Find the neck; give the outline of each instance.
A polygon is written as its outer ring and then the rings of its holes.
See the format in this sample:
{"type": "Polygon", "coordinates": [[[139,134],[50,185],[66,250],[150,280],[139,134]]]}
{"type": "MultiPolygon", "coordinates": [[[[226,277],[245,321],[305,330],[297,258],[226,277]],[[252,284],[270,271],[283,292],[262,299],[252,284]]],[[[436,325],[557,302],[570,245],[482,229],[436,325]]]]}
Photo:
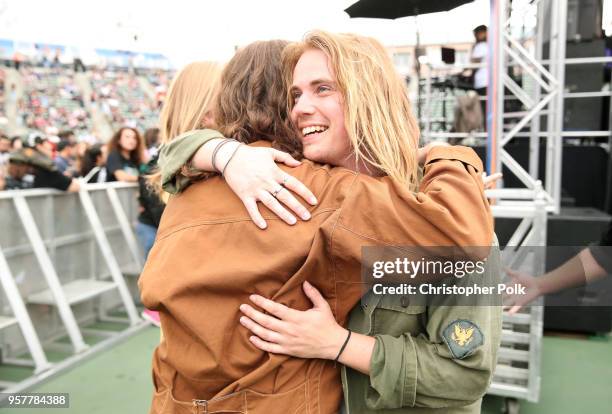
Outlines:
{"type": "Polygon", "coordinates": [[[342,162],[340,166],[369,176],[378,177],[386,175],[384,172],[361,159],[358,161],[355,159],[354,154],[351,154],[342,162]]]}
{"type": "Polygon", "coordinates": [[[129,159],[130,157],[130,152],[122,149],[121,148],[120,153],[124,158],[129,159]]]}

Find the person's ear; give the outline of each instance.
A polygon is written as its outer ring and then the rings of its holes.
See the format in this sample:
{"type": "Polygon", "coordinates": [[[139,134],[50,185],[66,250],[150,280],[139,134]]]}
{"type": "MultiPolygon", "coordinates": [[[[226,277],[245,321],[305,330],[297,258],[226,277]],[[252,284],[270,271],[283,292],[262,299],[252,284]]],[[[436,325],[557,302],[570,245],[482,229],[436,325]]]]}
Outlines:
{"type": "Polygon", "coordinates": [[[208,112],[207,110],[201,120],[200,125],[201,128],[214,128],[214,117],[213,113],[210,109],[208,112]]]}

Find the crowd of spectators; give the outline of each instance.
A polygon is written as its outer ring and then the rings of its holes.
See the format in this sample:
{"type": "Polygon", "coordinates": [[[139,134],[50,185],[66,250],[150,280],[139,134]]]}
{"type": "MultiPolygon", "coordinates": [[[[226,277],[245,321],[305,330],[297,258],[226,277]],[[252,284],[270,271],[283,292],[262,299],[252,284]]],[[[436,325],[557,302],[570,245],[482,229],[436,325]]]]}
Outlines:
{"type": "MultiPolygon", "coordinates": [[[[138,182],[149,161],[156,156],[159,143],[159,130],[155,128],[169,79],[169,71],[150,71],[140,74],[141,79],[133,72],[120,70],[92,69],[89,73],[92,89],[92,104],[97,105],[116,132],[112,137],[102,137],[94,135],[93,120],[86,106],[83,94],[83,85],[77,84],[74,71],[58,64],[58,60],[53,57],[20,66],[18,70],[22,78],[23,90],[14,100],[17,111],[16,127],[23,132],[18,136],[8,137],[1,132],[7,127],[0,122],[0,190],[36,188],[53,188],[70,191],[78,190],[79,183],[100,183],[114,181],[138,182]],[[145,91],[147,81],[153,89],[145,91]]],[[[4,100],[9,92],[5,87],[6,70],[0,68],[0,120],[5,112],[4,100]]]]}
{"type": "MultiPolygon", "coordinates": [[[[91,101],[98,106],[114,129],[127,125],[142,130],[152,127],[157,124],[160,102],[152,99],[147,95],[136,75],[127,72],[104,70],[93,70],[91,75],[93,92],[91,101]]],[[[163,95],[159,98],[163,100],[163,95]]]]}
{"type": "MultiPolygon", "coordinates": [[[[18,137],[11,138],[0,134],[0,190],[7,190],[37,188],[53,188],[66,191],[78,191],[80,183],[100,183],[118,181],[137,183],[145,171],[150,171],[151,154],[156,154],[155,147],[147,148],[144,137],[135,128],[123,127],[116,132],[108,143],[78,141],[74,133],[69,130],[62,132],[52,139],[42,136],[31,136],[25,141],[18,137]]],[[[159,129],[153,128],[144,132],[153,146],[158,144],[159,129]]]]}
{"type": "Polygon", "coordinates": [[[91,131],[93,126],[91,118],[85,107],[83,97],[75,82],[74,77],[69,71],[64,71],[57,68],[49,68],[33,67],[20,69],[24,86],[23,96],[18,103],[18,122],[30,132],[56,133],[60,130],[70,129],[80,135],[91,131]]]}
{"type": "MultiPolygon", "coordinates": [[[[40,59],[24,61],[18,70],[22,78],[23,90],[17,96],[15,92],[16,84],[5,83],[6,73],[5,67],[0,66],[0,130],[6,130],[10,123],[6,111],[8,96],[14,96],[16,111],[14,127],[27,134],[37,133],[52,136],[63,130],[70,129],[78,136],[90,136],[104,130],[104,126],[94,126],[94,121],[83,93],[90,93],[87,87],[77,83],[75,77],[77,71],[59,64],[55,56],[40,54],[40,59]]],[[[114,131],[126,125],[142,131],[156,126],[159,114],[166,92],[171,72],[160,70],[129,71],[122,68],[92,68],[87,73],[91,81],[91,104],[100,110],[114,131]]]]}

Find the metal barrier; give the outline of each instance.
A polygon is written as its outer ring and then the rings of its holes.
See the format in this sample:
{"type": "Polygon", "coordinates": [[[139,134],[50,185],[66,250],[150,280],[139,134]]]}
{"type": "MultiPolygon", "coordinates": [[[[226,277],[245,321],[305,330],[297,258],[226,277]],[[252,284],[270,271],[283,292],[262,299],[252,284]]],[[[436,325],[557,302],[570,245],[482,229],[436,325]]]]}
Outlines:
{"type": "MultiPolygon", "coordinates": [[[[543,331],[543,301],[540,297],[536,302],[515,314],[504,313],[503,318],[501,345],[494,377],[488,393],[494,395],[506,397],[507,413],[517,413],[519,408],[517,399],[524,399],[531,402],[537,402],[539,398],[541,377],[541,346],[543,331]]],[[[534,190],[505,189],[487,190],[487,196],[498,201],[492,208],[493,216],[501,218],[518,218],[522,219],[502,252],[502,262],[503,266],[539,275],[544,273],[546,260],[541,246],[545,246],[547,234],[547,194],[542,188],[541,182],[537,181],[534,190]]]]}
{"type": "MultiPolygon", "coordinates": [[[[43,349],[67,349],[60,339],[67,336],[70,344],[68,348],[76,360],[92,346],[84,339],[87,334],[101,338],[96,347],[115,340],[117,336],[144,324],[139,317],[125,277],[138,275],[143,264],[142,254],[135,239],[132,226],[137,214],[137,185],[121,183],[83,185],[80,193],[67,193],[44,189],[8,191],[0,192],[0,266],[0,348],[2,352],[2,363],[33,366],[35,376],[55,368],[48,360],[43,349]],[[125,324],[123,331],[107,330],[89,326],[97,322],[109,322],[125,324]],[[27,353],[31,360],[21,357],[27,353]],[[119,315],[111,314],[119,308],[119,315]]],[[[19,384],[0,382],[0,388],[19,389],[19,384]]]]}

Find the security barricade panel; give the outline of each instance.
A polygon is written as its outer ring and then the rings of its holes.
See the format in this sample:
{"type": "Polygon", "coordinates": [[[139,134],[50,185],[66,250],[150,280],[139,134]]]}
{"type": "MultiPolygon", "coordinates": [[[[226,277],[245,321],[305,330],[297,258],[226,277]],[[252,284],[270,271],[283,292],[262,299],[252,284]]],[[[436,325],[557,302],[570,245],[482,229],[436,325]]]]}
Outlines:
{"type": "MultiPolygon", "coordinates": [[[[133,229],[135,225],[138,212],[137,190],[131,187],[121,187],[97,184],[88,186],[89,194],[115,259],[126,279],[133,299],[136,303],[140,302],[139,295],[136,282],[143,265],[143,252],[136,240],[133,229]],[[124,222],[118,218],[118,214],[124,216],[124,222]],[[114,197],[118,205],[113,202],[114,197]]],[[[103,279],[109,279],[111,274],[103,255],[97,254],[94,263],[96,274],[101,275],[103,279]]],[[[93,249],[97,248],[96,241],[92,238],[93,249]]]]}
{"type": "MultiPolygon", "coordinates": [[[[84,338],[117,336],[117,331],[104,331],[91,326],[97,322],[121,322],[125,332],[142,324],[121,270],[128,269],[133,276],[139,273],[142,262],[132,227],[137,213],[137,188],[134,184],[111,183],[107,184],[84,185],[80,193],[64,193],[53,190],[30,190],[8,191],[0,193],[0,235],[0,266],[2,273],[0,299],[0,347],[2,362],[36,366],[35,374],[50,368],[39,343],[47,349],[64,349],[76,354],[86,351],[90,346],[84,338]],[[23,363],[22,355],[31,355],[35,362],[23,363]],[[110,311],[119,310],[119,316],[108,315],[110,311]],[[114,195],[114,203],[109,200],[109,192],[114,195]],[[12,301],[8,298],[13,285],[12,301]]],[[[8,385],[0,378],[0,387],[8,385]]],[[[130,276],[135,286],[136,278],[130,276]]]]}
{"type": "MultiPolygon", "coordinates": [[[[26,308],[4,255],[0,252],[0,284],[2,295],[0,295],[0,333],[10,335],[9,329],[18,327],[26,342],[31,356],[33,360],[31,364],[26,360],[14,360],[13,363],[22,364],[33,367],[36,374],[40,373],[50,368],[51,366],[47,359],[26,308]]],[[[2,361],[6,361],[5,357],[2,361]]]]}
{"type": "MultiPolygon", "coordinates": [[[[515,399],[525,399],[532,402],[537,402],[540,394],[541,352],[541,345],[543,330],[543,314],[542,299],[538,299],[533,305],[525,308],[515,314],[503,313],[502,334],[496,369],[488,393],[511,398],[506,400],[507,412],[518,412],[518,403],[515,399]]],[[[533,274],[543,274],[545,267],[544,249],[539,246],[545,246],[547,227],[547,196],[538,179],[534,190],[519,190],[503,189],[487,191],[489,197],[497,199],[497,204],[492,206],[493,217],[522,218],[502,253],[502,266],[533,274]]]]}

